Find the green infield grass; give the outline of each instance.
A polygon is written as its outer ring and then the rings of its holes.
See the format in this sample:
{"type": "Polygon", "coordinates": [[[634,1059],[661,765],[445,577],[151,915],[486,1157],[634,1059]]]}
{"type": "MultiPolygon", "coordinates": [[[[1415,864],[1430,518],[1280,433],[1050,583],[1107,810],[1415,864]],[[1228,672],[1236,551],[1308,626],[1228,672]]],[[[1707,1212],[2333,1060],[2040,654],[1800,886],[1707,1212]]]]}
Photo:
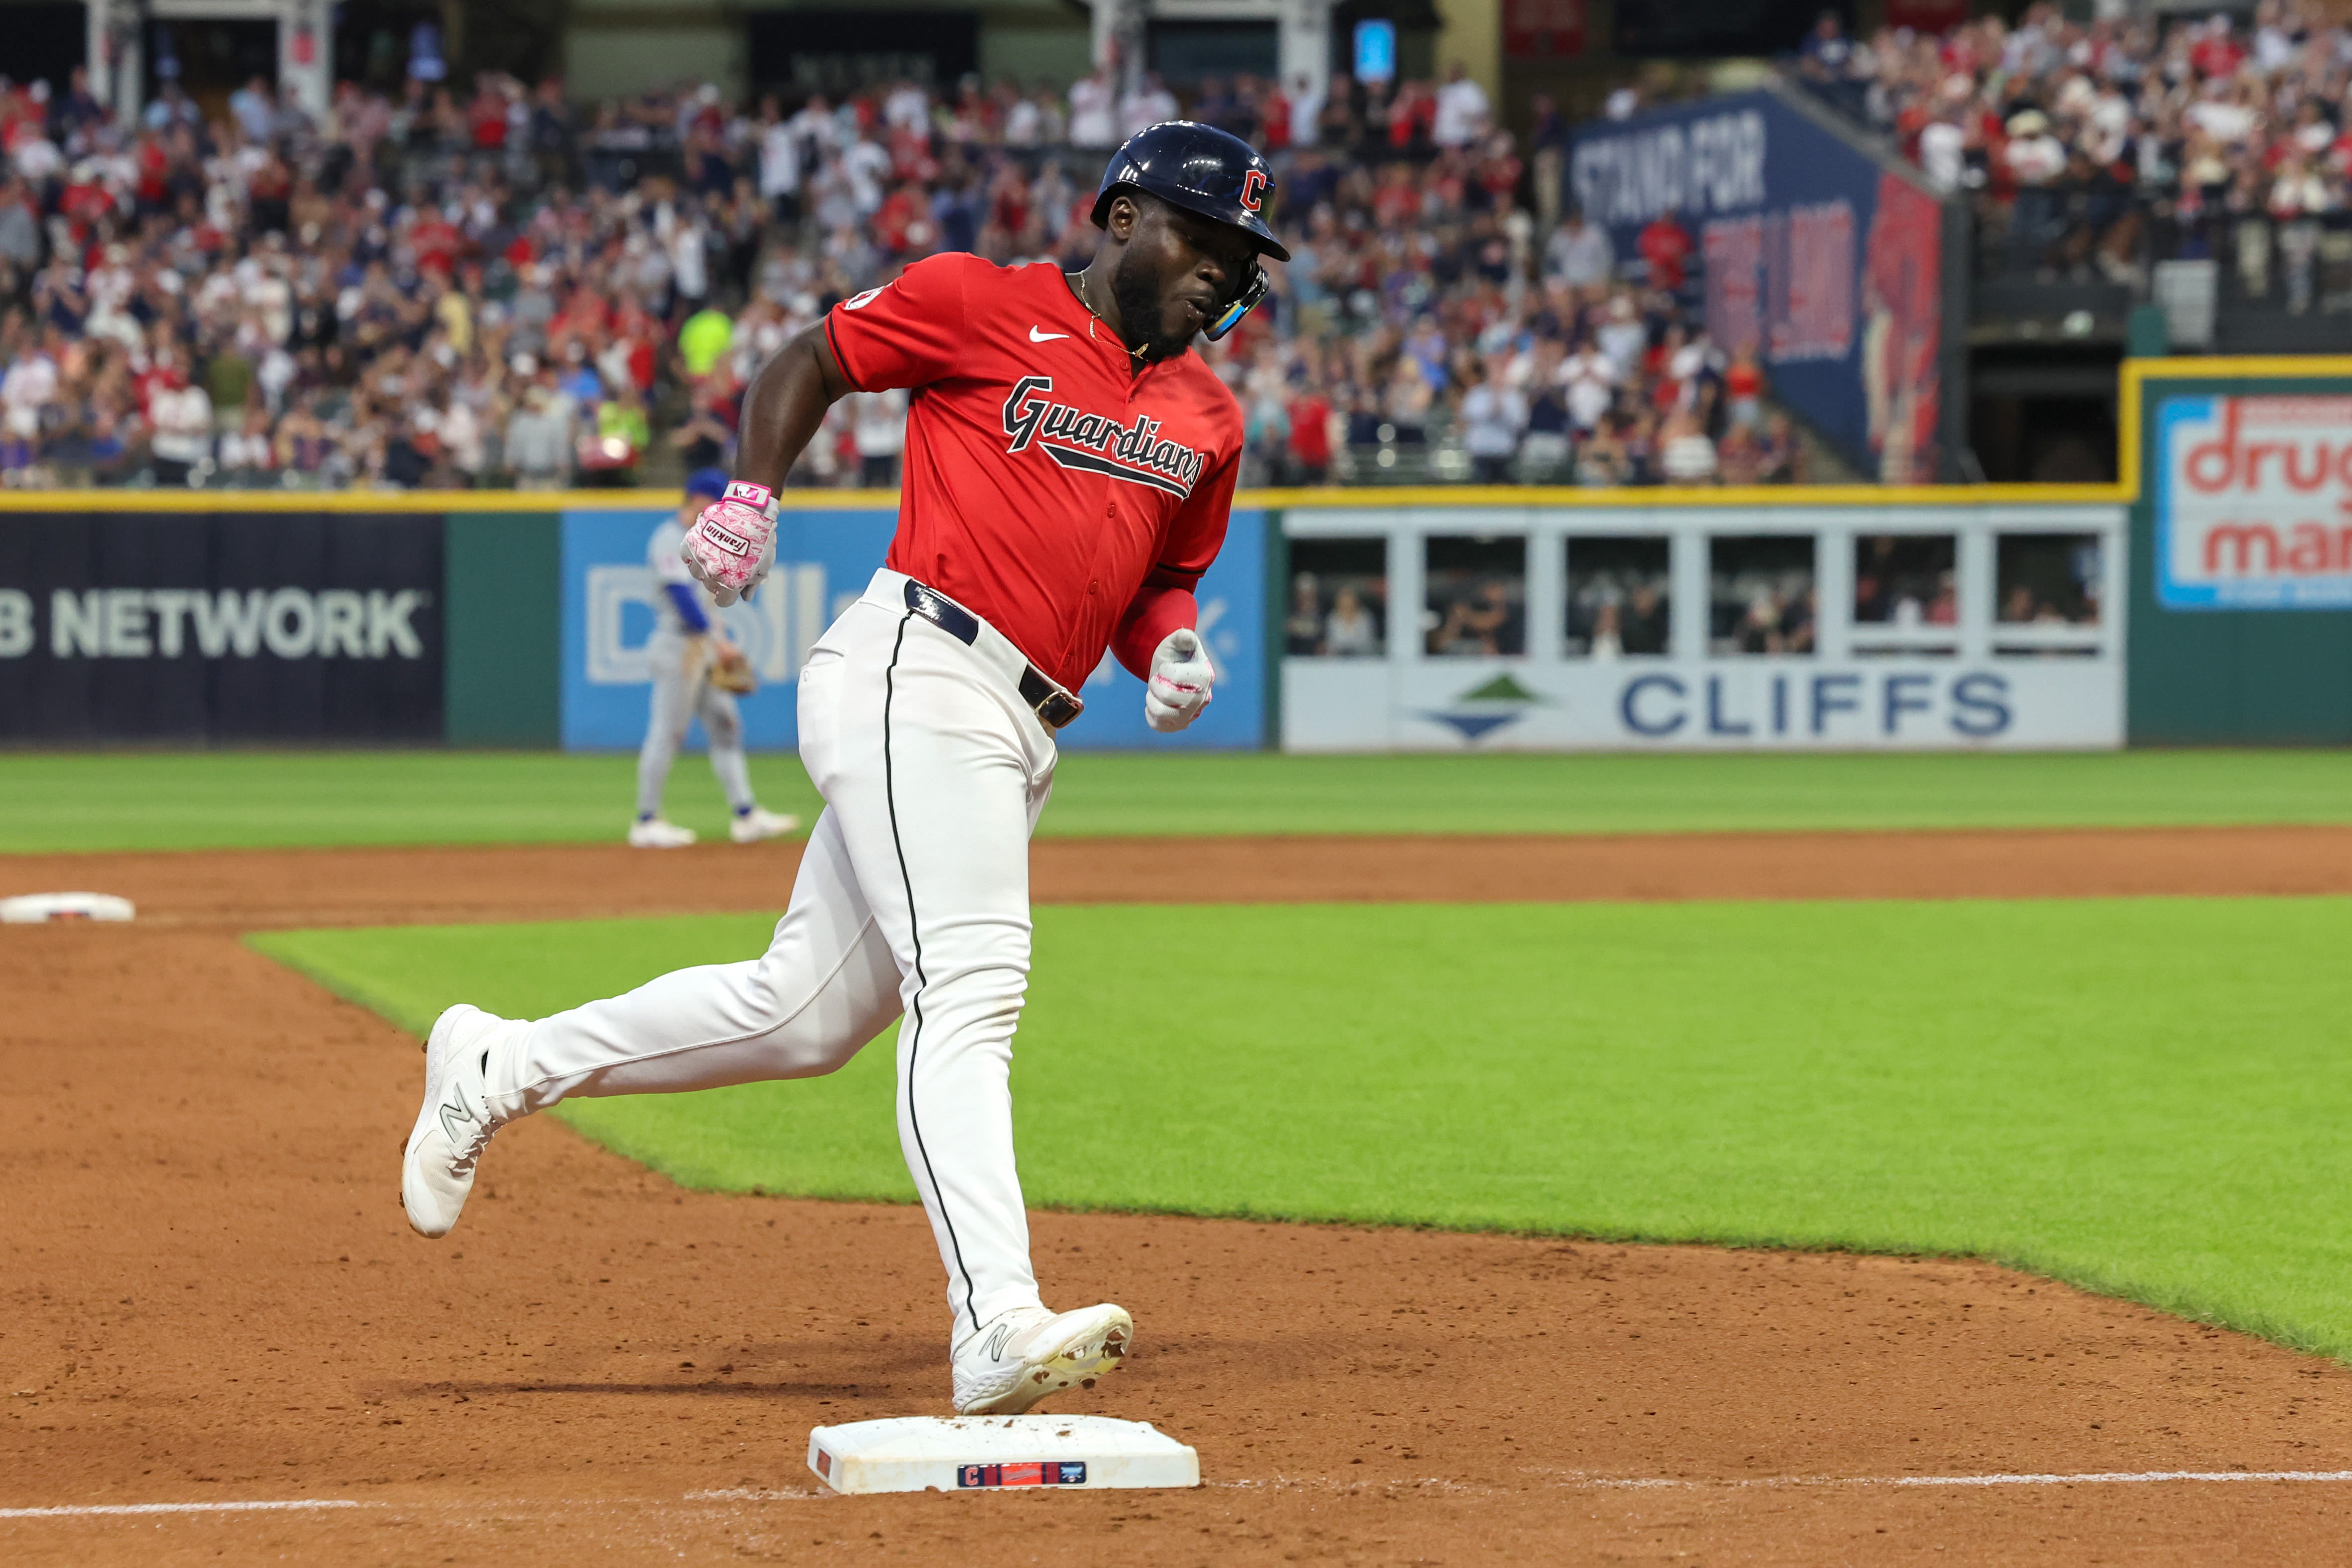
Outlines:
{"type": "MultiPolygon", "coordinates": [[[[1530,1231],[1609,1237],[1977,1256],[2352,1359],[2352,1077],[2343,1070],[2343,1019],[2352,1012],[2352,899],[1651,905],[1118,907],[1038,910],[1037,962],[1013,1075],[1024,1177],[1034,1204],[1530,1231]],[[1146,982],[1167,974],[1171,951],[1186,961],[1181,986],[1146,982]]],[[[417,1032],[452,999],[535,1016],[682,964],[751,956],[765,945],[765,921],[734,918],[270,933],[254,944],[417,1032]]],[[[558,1111],[590,1137],[695,1187],[907,1201],[912,1194],[896,1144],[887,1039],[831,1079],[673,1096],[572,1101],[558,1111]]]]}
{"type": "MultiPolygon", "coordinates": [[[[2021,754],[1285,756],[1263,753],[1066,753],[1041,832],[1053,836],[1249,834],[1569,833],[2317,823],[2352,823],[2352,750],[2021,754]]],[[[611,841],[624,830],[635,795],[633,756],[439,752],[0,753],[0,852],[432,843],[611,841]]],[[[670,782],[669,816],[707,834],[724,826],[724,804],[702,758],[682,757],[670,782]]],[[[752,777],[767,805],[812,818],[818,800],[793,756],[755,756],[752,777]]]]}

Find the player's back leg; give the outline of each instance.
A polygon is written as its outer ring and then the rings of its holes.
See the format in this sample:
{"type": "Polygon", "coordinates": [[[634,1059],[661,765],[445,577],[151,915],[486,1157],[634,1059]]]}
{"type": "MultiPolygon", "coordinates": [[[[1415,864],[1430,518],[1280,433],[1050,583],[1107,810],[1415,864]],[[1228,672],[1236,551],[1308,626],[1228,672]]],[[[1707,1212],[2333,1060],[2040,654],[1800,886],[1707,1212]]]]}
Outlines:
{"type": "Polygon", "coordinates": [[[890,948],[856,884],[836,818],[828,810],[810,836],[788,907],[765,953],[753,960],[677,970],[624,994],[534,1021],[500,1019],[468,1007],[451,1010],[465,1025],[464,1052],[455,1067],[428,1055],[427,1104],[404,1155],[404,1193],[415,1228],[436,1237],[453,1226],[488,1136],[506,1122],[570,1097],[690,1090],[766,1079],[816,1076],[837,1069],[899,1013],[900,975],[890,948]],[[458,1091],[465,1089],[464,1116],[443,1117],[436,1102],[458,1091]],[[450,1136],[430,1136],[426,1122],[457,1129],[450,1136]]]}
{"type": "Polygon", "coordinates": [[[512,1084],[532,1110],[566,1097],[679,1091],[768,1079],[815,1076],[837,1069],[898,1016],[900,973],[852,869],[835,812],[823,813],[803,852],[790,903],[763,954],[752,960],[677,970],[616,997],[587,1004],[530,1025],[515,1046],[512,1084]]]}

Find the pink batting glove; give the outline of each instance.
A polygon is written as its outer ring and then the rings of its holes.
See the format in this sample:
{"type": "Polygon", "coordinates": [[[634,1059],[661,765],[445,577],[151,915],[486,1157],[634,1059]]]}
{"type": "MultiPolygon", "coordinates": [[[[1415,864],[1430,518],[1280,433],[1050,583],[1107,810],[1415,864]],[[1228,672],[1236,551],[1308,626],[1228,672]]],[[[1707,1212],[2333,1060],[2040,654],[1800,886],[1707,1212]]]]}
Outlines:
{"type": "Polygon", "coordinates": [[[745,481],[730,481],[722,499],[703,510],[681,543],[680,556],[691,574],[709,587],[719,606],[730,606],[761,583],[773,562],[777,504],[772,493],[763,486],[745,481]]]}

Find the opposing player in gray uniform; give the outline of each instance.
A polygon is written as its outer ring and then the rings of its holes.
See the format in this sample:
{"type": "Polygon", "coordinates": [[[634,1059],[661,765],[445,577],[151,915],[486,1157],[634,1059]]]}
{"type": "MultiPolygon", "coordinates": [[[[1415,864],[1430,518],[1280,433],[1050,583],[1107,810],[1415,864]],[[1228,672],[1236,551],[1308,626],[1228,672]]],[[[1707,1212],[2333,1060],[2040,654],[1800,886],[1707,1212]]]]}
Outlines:
{"type": "Polygon", "coordinates": [[[636,814],[627,837],[631,847],[658,848],[679,847],[695,843],[695,833],[661,816],[662,796],[670,769],[693,719],[700,718],[708,739],[710,762],[732,810],[730,836],[736,844],[755,843],[797,828],[797,818],[761,808],[751,792],[737,699],[712,680],[716,668],[736,651],[719,625],[709,590],[691,577],[680,558],[680,544],[700,510],[723,496],[729,479],[723,469],[705,468],[689,475],[679,512],[653,531],[646,557],[656,578],[656,628],[646,646],[652,685],[651,710],[639,759],[636,814]]]}

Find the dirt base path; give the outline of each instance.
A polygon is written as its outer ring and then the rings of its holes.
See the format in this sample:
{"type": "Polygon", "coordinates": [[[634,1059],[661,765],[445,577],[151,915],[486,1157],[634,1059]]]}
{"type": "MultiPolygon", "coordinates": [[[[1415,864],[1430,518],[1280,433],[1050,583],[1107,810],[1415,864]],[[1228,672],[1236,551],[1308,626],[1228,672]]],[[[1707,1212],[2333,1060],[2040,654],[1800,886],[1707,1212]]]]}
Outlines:
{"type": "MultiPolygon", "coordinates": [[[[1038,840],[1033,847],[1033,893],[1039,902],[1509,900],[1933,898],[2352,893],[2352,827],[2316,826],[2126,830],[1476,837],[1464,837],[1038,840]]],[[[275,926],[549,919],[780,908],[788,895],[800,846],[782,841],[748,848],[719,844],[656,853],[612,845],[0,857],[0,894],[79,888],[132,898],[146,923],[275,926]]]]}
{"type": "MultiPolygon", "coordinates": [[[[1140,1324],[1132,1363],[1067,1408],[1151,1420],[1198,1447],[1208,1484],[1196,1492],[845,1499],[819,1494],[803,1465],[811,1425],[947,1409],[937,1263],[919,1210],[687,1194],[541,1120],[501,1134],[461,1231],[437,1245],[410,1235],[397,1208],[395,1164],[420,1079],[416,1043],[237,945],[238,912],[386,919],[383,890],[345,881],[371,863],[289,877],[289,857],[130,857],[108,864],[153,879],[116,884],[188,923],[0,930],[0,1559],[16,1565],[289,1562],[540,1564],[757,1560],[955,1563],[1601,1562],[1826,1563],[2329,1562],[2352,1531],[2352,1483],[2321,1479],[1944,1482],[2002,1476],[2352,1472],[2352,1371],[1979,1265],[1117,1216],[1036,1215],[1039,1266],[1055,1300],[1122,1300],[1140,1324]],[[332,1509],[115,1514],[20,1510],[328,1502],[332,1509]]],[[[579,912],[486,875],[412,911],[579,912]]],[[[558,866],[595,852],[473,851],[423,862],[558,866]]],[[[1050,846],[1085,868],[1135,849],[1050,846]]],[[[695,868],[695,858],[614,858],[616,867],[695,868]]]]}

